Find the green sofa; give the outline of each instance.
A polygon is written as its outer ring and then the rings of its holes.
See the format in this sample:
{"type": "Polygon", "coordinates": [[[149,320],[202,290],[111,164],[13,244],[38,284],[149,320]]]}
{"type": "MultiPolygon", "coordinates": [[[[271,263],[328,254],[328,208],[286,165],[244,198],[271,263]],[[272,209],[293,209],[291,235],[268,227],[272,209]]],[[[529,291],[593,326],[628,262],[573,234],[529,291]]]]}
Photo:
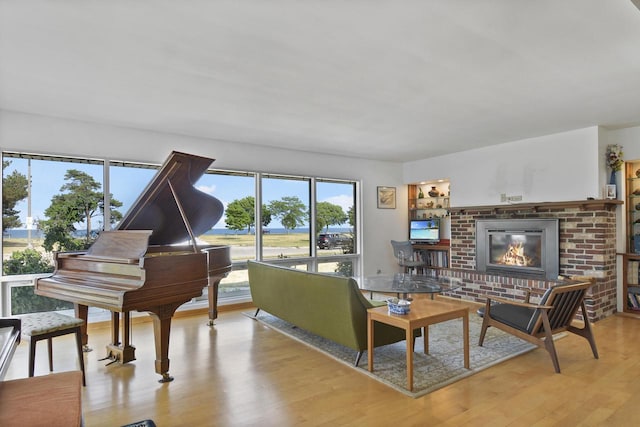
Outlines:
{"type": "MultiPolygon", "coordinates": [[[[249,284],[253,303],[257,308],[255,316],[263,310],[298,327],[357,351],[355,362],[357,366],[364,350],[367,350],[367,309],[384,303],[368,301],[363,295],[354,279],[335,275],[308,272],[255,261],[248,261],[249,284]]],[[[374,330],[374,346],[381,346],[405,340],[405,332],[401,329],[378,323],[374,330]]],[[[419,328],[415,335],[420,336],[419,328]]]]}

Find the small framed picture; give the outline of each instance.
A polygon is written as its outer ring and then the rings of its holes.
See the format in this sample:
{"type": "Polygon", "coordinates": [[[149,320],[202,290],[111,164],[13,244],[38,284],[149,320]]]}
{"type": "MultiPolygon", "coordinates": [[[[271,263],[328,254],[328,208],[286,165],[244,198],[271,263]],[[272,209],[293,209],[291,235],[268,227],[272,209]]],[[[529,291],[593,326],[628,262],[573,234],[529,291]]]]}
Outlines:
{"type": "Polygon", "coordinates": [[[396,187],[377,186],[377,208],[382,209],[396,209],[396,187]]]}
{"type": "Polygon", "coordinates": [[[614,199],[617,197],[616,192],[616,185],[606,185],[605,188],[605,197],[608,199],[614,199]]]}

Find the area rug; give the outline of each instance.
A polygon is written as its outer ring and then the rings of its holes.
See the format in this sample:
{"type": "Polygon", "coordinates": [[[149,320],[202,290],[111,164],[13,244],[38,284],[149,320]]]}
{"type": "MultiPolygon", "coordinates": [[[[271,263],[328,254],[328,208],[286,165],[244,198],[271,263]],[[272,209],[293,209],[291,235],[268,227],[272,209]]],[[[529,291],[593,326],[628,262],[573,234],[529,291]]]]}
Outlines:
{"type": "Polygon", "coordinates": [[[429,355],[422,353],[423,337],[416,339],[414,358],[414,391],[406,390],[407,379],[406,366],[406,345],[404,341],[376,348],[374,352],[374,372],[368,372],[367,350],[363,354],[357,369],[354,365],[356,351],[306,331],[261,310],[256,318],[252,317],[254,313],[243,313],[248,317],[252,318],[269,327],[314,348],[410,397],[417,398],[497,364],[532,350],[537,346],[494,328],[488,328],[483,347],[477,345],[482,320],[471,312],[469,319],[470,349],[470,369],[465,369],[463,363],[462,320],[456,319],[429,326],[429,355]]]}

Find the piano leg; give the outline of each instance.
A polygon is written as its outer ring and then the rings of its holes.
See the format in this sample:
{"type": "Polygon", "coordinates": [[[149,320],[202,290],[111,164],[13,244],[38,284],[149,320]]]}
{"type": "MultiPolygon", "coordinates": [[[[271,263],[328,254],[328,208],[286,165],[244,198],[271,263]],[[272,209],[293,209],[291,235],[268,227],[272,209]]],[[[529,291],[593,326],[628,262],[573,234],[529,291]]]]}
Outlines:
{"type": "Polygon", "coordinates": [[[170,338],[171,320],[173,315],[177,309],[183,303],[174,303],[152,308],[148,311],[153,320],[156,358],[155,363],[155,371],[163,377],[158,381],[162,383],[173,381],[174,378],[170,376],[168,372],[169,368],[169,358],[168,358],[170,338]]]}
{"type": "Polygon", "coordinates": [[[112,312],[112,343],[106,346],[107,356],[101,360],[111,360],[106,366],[118,362],[122,364],[135,360],[135,347],[130,344],[130,312],[126,312],[122,313],[123,317],[123,323],[122,327],[123,331],[123,341],[121,344],[119,335],[120,327],[120,312],[112,312]]]}
{"type": "Polygon", "coordinates": [[[84,352],[89,352],[93,350],[88,346],[88,335],[87,331],[88,319],[88,306],[78,304],[74,304],[75,317],[82,319],[84,322],[82,326],[80,327],[81,331],[81,338],[84,352]]]}
{"type": "Polygon", "coordinates": [[[111,323],[112,331],[112,335],[111,344],[118,346],[120,345],[119,331],[120,327],[120,313],[118,312],[112,312],[111,316],[112,318],[112,325],[111,323]]]}
{"type": "Polygon", "coordinates": [[[227,272],[222,275],[209,275],[208,280],[208,297],[209,309],[208,313],[209,317],[208,326],[214,326],[214,320],[217,319],[218,315],[217,305],[219,284],[222,279],[227,276],[227,272]]]}
{"type": "Polygon", "coordinates": [[[208,325],[211,326],[214,324],[214,320],[217,319],[218,312],[217,311],[217,304],[218,294],[219,280],[214,282],[211,281],[213,278],[211,277],[209,278],[210,282],[208,286],[209,317],[208,325]]]}

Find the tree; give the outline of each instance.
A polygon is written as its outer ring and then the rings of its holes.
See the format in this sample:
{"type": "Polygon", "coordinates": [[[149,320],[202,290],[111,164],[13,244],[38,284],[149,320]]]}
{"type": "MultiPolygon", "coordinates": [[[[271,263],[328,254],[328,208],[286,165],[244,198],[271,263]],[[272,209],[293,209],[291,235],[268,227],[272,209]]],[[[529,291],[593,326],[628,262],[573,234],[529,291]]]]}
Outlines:
{"type": "Polygon", "coordinates": [[[271,215],[279,219],[281,223],[286,230],[292,230],[299,226],[303,225],[307,222],[308,214],[305,204],[296,196],[287,196],[279,200],[274,200],[269,203],[269,208],[271,215]]]}
{"type": "Polygon", "coordinates": [[[319,231],[325,228],[327,232],[330,225],[341,225],[346,222],[348,218],[340,206],[326,202],[320,202],[316,204],[316,229],[319,231]]]}
{"type": "MultiPolygon", "coordinates": [[[[20,286],[12,288],[11,295],[11,302],[12,314],[21,314],[33,312],[48,311],[52,311],[73,308],[73,303],[40,296],[34,294],[34,288],[31,286],[20,286]]],[[[54,267],[41,253],[34,249],[26,249],[22,251],[16,251],[12,253],[10,258],[3,263],[3,274],[8,275],[28,274],[37,273],[49,273],[54,271],[54,267]]]]}
{"type": "Polygon", "coordinates": [[[8,275],[19,275],[35,273],[44,273],[53,272],[54,268],[53,265],[43,258],[41,253],[34,249],[26,249],[22,251],[16,251],[12,253],[9,259],[3,262],[3,274],[8,275]]]}
{"type": "MultiPolygon", "coordinates": [[[[251,228],[255,226],[255,198],[252,196],[248,196],[242,199],[235,200],[228,204],[225,212],[226,214],[226,227],[232,230],[241,230],[246,228],[248,233],[251,232],[251,228]]],[[[271,215],[267,206],[263,204],[262,209],[262,224],[265,228],[271,221],[271,215]]]]}
{"type": "MultiPolygon", "coordinates": [[[[84,247],[88,247],[91,242],[92,234],[91,219],[99,213],[103,213],[104,207],[103,194],[100,190],[102,185],[88,174],[74,169],[69,169],[64,178],[66,182],[60,189],[61,193],[53,196],[49,207],[45,210],[46,220],[40,220],[39,225],[45,232],[45,239],[43,245],[50,252],[56,245],[59,249],[74,250],[84,247]],[[72,236],[76,230],[75,223],[86,222],[86,229],[84,241],[79,241],[72,236]]],[[[122,218],[122,214],[115,209],[123,204],[115,199],[111,198],[110,202],[111,224],[122,218]]]]}
{"type": "Polygon", "coordinates": [[[356,223],[355,218],[355,211],[354,206],[351,206],[347,212],[348,222],[351,227],[354,228],[356,223]]]}
{"type": "Polygon", "coordinates": [[[226,216],[226,228],[233,230],[241,230],[246,228],[249,233],[255,222],[255,201],[253,197],[249,196],[239,200],[235,200],[228,204],[225,212],[226,216]]]}
{"type": "MultiPolygon", "coordinates": [[[[8,229],[20,227],[22,224],[19,217],[20,211],[15,210],[17,203],[26,198],[28,194],[28,180],[26,176],[14,170],[10,175],[3,176],[2,189],[2,206],[3,210],[2,227],[3,232],[8,229]]],[[[7,169],[11,163],[10,161],[3,161],[3,170],[7,169]]]]}
{"type": "Polygon", "coordinates": [[[270,208],[266,205],[263,204],[262,209],[261,215],[262,223],[262,227],[267,227],[270,223],[272,220],[272,214],[270,208]]]}

